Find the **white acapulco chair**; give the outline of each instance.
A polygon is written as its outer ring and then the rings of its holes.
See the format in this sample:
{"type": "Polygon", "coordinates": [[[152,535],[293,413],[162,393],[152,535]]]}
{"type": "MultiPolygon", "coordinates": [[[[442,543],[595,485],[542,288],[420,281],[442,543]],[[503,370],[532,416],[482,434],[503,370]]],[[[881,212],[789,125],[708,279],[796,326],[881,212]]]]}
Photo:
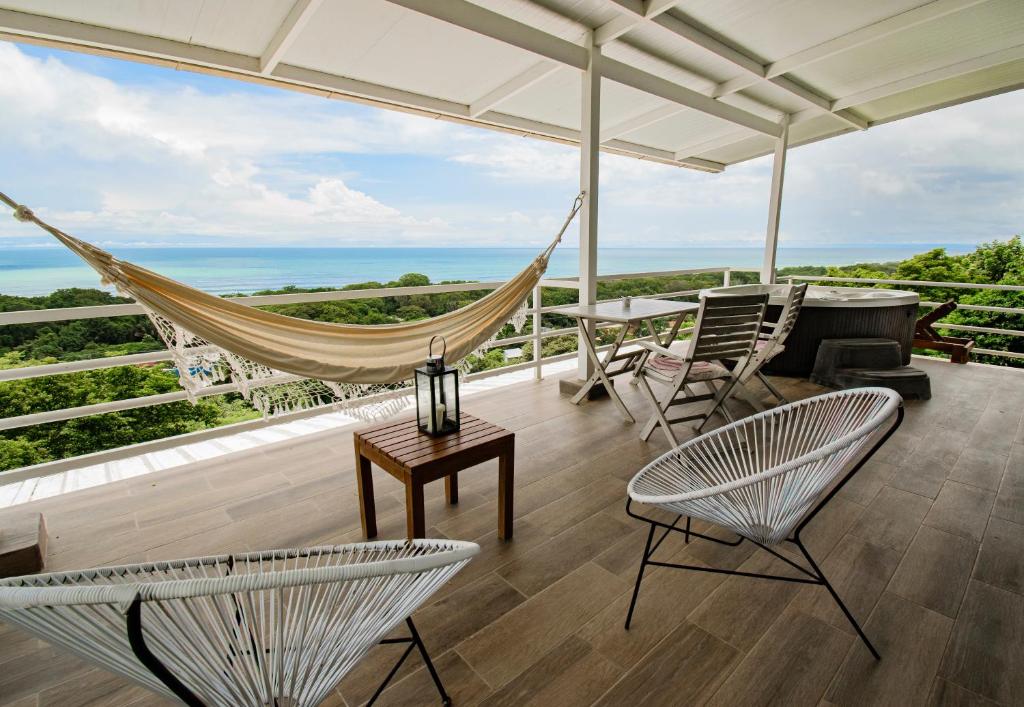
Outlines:
{"type": "Polygon", "coordinates": [[[156,693],[192,705],[317,706],[371,648],[381,642],[410,644],[370,701],[374,701],[414,648],[418,648],[444,704],[451,704],[410,615],[479,551],[477,544],[455,541],[391,541],[208,557],[18,577],[0,581],[0,618],[156,693]],[[403,621],[408,626],[410,637],[386,638],[403,621]]]}
{"type": "Polygon", "coordinates": [[[627,514],[651,525],[624,627],[629,628],[646,567],[657,566],[824,585],[875,658],[880,656],[805,547],[800,536],[804,528],[903,422],[902,398],[887,388],[859,388],[830,393],[781,406],[729,424],[686,442],[647,465],[628,484],[627,514]],[[694,537],[734,547],[747,539],[797,570],[801,576],[772,575],[655,561],[651,557],[665,538],[672,531],[682,533],[687,543],[694,537]],[[738,536],[734,541],[721,540],[690,529],[694,517],[728,529],[738,536]],[[678,514],[670,525],[631,510],[633,501],[678,514]],[[783,541],[797,546],[810,568],[805,567],[772,549],[783,541]],[[665,530],[655,542],[657,528],[665,530]],[[685,515],[685,527],[676,527],[685,515]]]}

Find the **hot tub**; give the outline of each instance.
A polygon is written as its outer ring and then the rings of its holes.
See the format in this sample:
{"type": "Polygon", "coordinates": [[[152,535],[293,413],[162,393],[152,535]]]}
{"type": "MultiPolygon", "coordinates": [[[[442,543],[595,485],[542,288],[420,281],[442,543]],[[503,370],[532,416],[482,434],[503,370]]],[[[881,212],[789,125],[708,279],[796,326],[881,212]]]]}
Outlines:
{"type": "MultiPolygon", "coordinates": [[[[794,329],[786,340],[785,351],[770,361],[765,367],[766,372],[783,375],[806,376],[811,373],[820,340],[834,338],[887,338],[900,343],[903,365],[909,365],[915,320],[918,315],[919,295],[909,291],[883,289],[816,286],[811,285],[808,289],[801,312],[794,329]]],[[[753,284],[702,290],[700,294],[754,294],[768,292],[769,306],[766,319],[776,321],[779,317],[787,295],[787,285],[780,284],[772,285],[753,284]]]]}

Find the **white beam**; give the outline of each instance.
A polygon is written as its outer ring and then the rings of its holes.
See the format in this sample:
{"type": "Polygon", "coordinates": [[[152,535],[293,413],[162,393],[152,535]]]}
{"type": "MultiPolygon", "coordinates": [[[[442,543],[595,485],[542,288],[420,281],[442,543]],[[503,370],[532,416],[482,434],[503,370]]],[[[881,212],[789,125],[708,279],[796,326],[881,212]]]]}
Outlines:
{"type": "Polygon", "coordinates": [[[653,24],[657,25],[726,61],[756,77],[765,78],[766,69],[762,64],[745,53],[734,48],[711,36],[690,24],[673,16],[663,15],[652,19],[653,24]]]}
{"type": "MultiPolygon", "coordinates": [[[[677,149],[674,153],[675,159],[681,162],[691,162],[698,158],[694,156],[732,145],[754,136],[749,131],[741,130],[732,132],[710,139],[692,143],[677,149]]],[[[809,108],[789,115],[789,127],[821,116],[821,112],[813,108],[809,108]]],[[[847,127],[828,134],[828,138],[851,131],[851,127],[847,127]]],[[[756,156],[771,154],[773,150],[769,150],[764,153],[760,153],[756,156]]],[[[790,142],[787,147],[791,148],[799,145],[790,142]]],[[[714,161],[713,164],[721,164],[714,161]]],[[[807,142],[816,141],[812,139],[807,142]]]]}
{"type": "Polygon", "coordinates": [[[771,78],[817,62],[843,52],[866,45],[918,25],[923,24],[972,7],[989,0],[933,0],[933,1],[837,37],[773,62],[767,66],[767,76],[771,78]]]}
{"type": "Polygon", "coordinates": [[[548,60],[542,60],[471,103],[469,107],[469,117],[476,117],[490,110],[504,101],[516,95],[528,87],[535,84],[561,68],[561,64],[548,60]]]}
{"type": "MultiPolygon", "coordinates": [[[[336,75],[280,63],[270,76],[259,73],[260,58],[125,31],[92,26],[81,23],[8,10],[0,9],[0,40],[30,43],[184,70],[227,77],[342,100],[353,101],[387,109],[406,111],[425,116],[567,143],[578,143],[579,131],[492,111],[470,120],[468,105],[336,75]]],[[[614,142],[601,148],[608,152],[719,173],[725,165],[704,160],[676,161],[666,152],[622,141],[614,142]]]]}
{"type": "MultiPolygon", "coordinates": [[[[846,51],[858,48],[905,30],[991,0],[934,0],[923,5],[826,41],[766,65],[765,78],[774,78],[846,51]]],[[[721,84],[713,95],[717,97],[733,94],[755,85],[763,79],[750,74],[744,74],[721,84]]]]}
{"type": "Polygon", "coordinates": [[[675,157],[684,159],[727,146],[752,137],[751,133],[747,131],[734,131],[718,137],[689,144],[678,149],[674,154],[675,157]]]}
{"type": "MultiPolygon", "coordinates": [[[[740,69],[757,81],[766,80],[812,107],[818,108],[822,113],[833,116],[839,120],[859,129],[866,129],[868,122],[851,113],[833,110],[829,99],[783,76],[768,77],[766,67],[746,52],[709,35],[702,30],[676,17],[665,14],[653,19],[653,23],[690,42],[740,69]]],[[[721,90],[716,90],[715,95],[721,97],[721,90]]]]}
{"type": "Polygon", "coordinates": [[[387,0],[392,3],[534,53],[542,57],[583,70],[588,67],[588,58],[586,49],[572,42],[565,40],[464,0],[447,0],[440,2],[433,0],[387,0]]]}
{"type": "Polygon", "coordinates": [[[285,64],[279,64],[271,77],[313,87],[325,89],[347,96],[359,96],[384,101],[395,104],[411,106],[430,111],[462,117],[469,117],[469,107],[465,104],[446,100],[350,78],[285,64]]]}
{"type": "MultiPolygon", "coordinates": [[[[580,212],[579,243],[579,304],[596,304],[598,241],[599,170],[601,79],[603,64],[600,47],[595,45],[593,32],[586,39],[586,50],[590,61],[582,75],[581,134],[580,147],[580,190],[586,193],[583,207],[580,212]]],[[[587,380],[593,372],[593,365],[588,356],[585,344],[582,340],[578,342],[578,378],[587,380]]],[[[589,322],[584,333],[579,335],[593,338],[596,332],[593,327],[594,322],[589,322]]]]}
{"type": "Polygon", "coordinates": [[[833,106],[840,108],[859,105],[931,84],[1014,61],[1024,59],[1024,44],[1009,48],[942,67],[881,85],[846,96],[835,101],[833,106]]]}
{"type": "MultiPolygon", "coordinates": [[[[442,3],[431,0],[387,0],[394,4],[535,53],[547,58],[585,71],[589,62],[587,50],[583,47],[463,0],[446,0],[442,3]]],[[[618,61],[605,58],[602,62],[602,75],[610,79],[708,114],[775,136],[779,135],[779,125],[742,110],[715,100],[667,80],[618,61]]],[[[588,31],[587,35],[592,41],[593,33],[588,31]]]]}
{"type": "Polygon", "coordinates": [[[260,59],[260,73],[267,75],[271,73],[281,61],[284,55],[307,24],[312,16],[322,3],[322,0],[296,0],[286,17],[265,50],[260,59]]]}
{"type": "Polygon", "coordinates": [[[613,59],[606,58],[602,59],[602,74],[609,79],[676,103],[774,137],[780,134],[782,128],[776,123],[724,103],[650,73],[645,72],[613,59]]]}
{"type": "Polygon", "coordinates": [[[775,283],[776,262],[781,211],[783,186],[789,134],[789,116],[784,116],[782,123],[782,133],[776,141],[772,175],[768,221],[763,262],[760,278],[762,283],[775,283]]]}
{"type": "Polygon", "coordinates": [[[677,114],[684,110],[682,106],[674,104],[660,106],[618,123],[601,131],[601,142],[603,143],[660,121],[677,114]]]}
{"type": "Polygon", "coordinates": [[[622,3],[616,3],[629,12],[617,16],[594,30],[595,44],[603,45],[617,39],[642,23],[646,19],[651,19],[665,12],[678,4],[679,0],[646,0],[645,2],[636,4],[622,3]]]}
{"type": "Polygon", "coordinates": [[[630,154],[641,159],[649,159],[670,164],[681,165],[708,172],[722,172],[725,167],[722,163],[691,157],[687,157],[682,160],[676,160],[673,152],[645,146],[619,139],[614,139],[602,144],[601,150],[605,152],[630,154]]]}
{"type": "Polygon", "coordinates": [[[12,33],[29,37],[48,38],[98,48],[110,48],[165,60],[173,66],[174,62],[184,61],[196,65],[249,73],[258,73],[260,59],[235,53],[142,34],[4,9],[0,9],[0,29],[12,33]]]}

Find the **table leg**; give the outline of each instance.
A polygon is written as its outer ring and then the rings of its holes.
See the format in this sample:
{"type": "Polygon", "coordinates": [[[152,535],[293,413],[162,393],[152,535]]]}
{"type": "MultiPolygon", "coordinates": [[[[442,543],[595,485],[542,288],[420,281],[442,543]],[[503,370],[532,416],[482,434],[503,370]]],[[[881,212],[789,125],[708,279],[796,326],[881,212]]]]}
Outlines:
{"type": "MultiPolygon", "coordinates": [[[[589,392],[597,382],[598,378],[596,374],[592,374],[575,395],[571,398],[571,402],[577,405],[584,400],[589,392]]],[[[585,342],[590,342],[590,334],[585,325],[585,320],[581,319],[577,319],[580,338],[585,342]]],[[[600,368],[600,363],[596,363],[597,367],[600,368]]],[[[592,345],[588,345],[588,348],[592,348],[592,345]]]]}
{"type": "MultiPolygon", "coordinates": [[[[603,363],[599,357],[593,343],[587,336],[583,340],[588,354],[595,366],[595,370],[591,380],[596,382],[598,380],[604,384],[610,397],[628,422],[635,422],[633,417],[615,390],[612,380],[606,375],[605,366],[609,365],[620,348],[625,337],[625,327],[616,339],[603,363]]],[[[579,392],[572,402],[578,402],[576,398],[583,399],[579,392]]],[[[586,386],[580,391],[583,393],[586,386]]]]}
{"type": "Polygon", "coordinates": [[[498,501],[498,535],[500,539],[508,541],[513,537],[514,498],[514,439],[509,445],[507,450],[499,456],[498,501]]]}
{"type": "Polygon", "coordinates": [[[444,478],[446,499],[449,504],[454,505],[458,503],[458,476],[457,472],[453,472],[444,478]]]}
{"type": "Polygon", "coordinates": [[[425,537],[425,525],[424,492],[423,483],[413,479],[406,479],[407,537],[411,539],[425,537]]]}
{"type": "Polygon", "coordinates": [[[357,466],[357,480],[360,508],[360,516],[363,533],[366,539],[373,539],[377,534],[374,494],[371,465],[370,460],[360,454],[357,448],[356,454],[357,466]]]}
{"type": "Polygon", "coordinates": [[[682,312],[676,319],[669,331],[661,342],[661,345],[668,349],[678,336],[678,333],[681,328],[684,321],[691,314],[688,312],[682,312]]]}

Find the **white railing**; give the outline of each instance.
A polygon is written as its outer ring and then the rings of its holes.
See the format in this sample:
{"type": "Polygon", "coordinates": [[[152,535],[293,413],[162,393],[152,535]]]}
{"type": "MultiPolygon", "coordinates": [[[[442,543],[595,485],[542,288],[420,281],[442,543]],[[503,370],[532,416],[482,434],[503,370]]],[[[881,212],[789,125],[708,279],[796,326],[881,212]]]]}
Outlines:
{"type": "MultiPolygon", "coordinates": [[[[544,279],[534,290],[531,309],[533,329],[532,333],[496,340],[491,347],[504,347],[530,342],[534,345],[532,360],[470,374],[471,380],[532,368],[538,380],[543,376],[543,365],[575,356],[576,352],[544,357],[542,350],[544,340],[555,337],[576,334],[576,327],[543,330],[543,315],[558,309],[560,305],[543,305],[542,288],[579,289],[577,278],[544,279]]],[[[347,290],[238,297],[239,301],[250,306],[279,305],[490,290],[500,287],[504,282],[471,282],[412,287],[347,290]]],[[[187,399],[184,390],[168,393],[55,410],[0,419],[0,431],[179,401],[187,399]]],[[[0,382],[27,379],[128,365],[152,364],[170,361],[169,351],[160,351],[0,370],[0,382]]],[[[0,312],[0,326],[145,314],[136,303],[72,308],[0,312]]],[[[860,278],[845,278],[809,275],[785,276],[788,281],[806,281],[903,286],[1024,291],[1024,286],[860,278]]],[[[599,281],[721,273],[724,285],[731,285],[731,272],[758,272],[744,268],[714,267],[678,270],[604,275],[598,277],[599,281]]],[[[191,440],[206,439],[278,421],[316,414],[317,409],[275,417],[270,420],[253,420],[183,435],[191,440]]],[[[55,472],[76,465],[75,460],[58,460],[14,471],[0,472],[0,484],[55,472]]],[[[87,455],[91,463],[136,453],[176,445],[179,438],[170,438],[87,455]]],[[[967,332],[1024,336],[1024,331],[939,322],[938,327],[967,332]]],[[[971,305],[959,305],[959,309],[1024,315],[1024,308],[971,305]]],[[[234,384],[227,383],[208,387],[199,397],[238,392],[234,384]]],[[[1024,359],[1023,353],[974,348],[973,354],[1024,359]]],[[[699,291],[692,289],[644,296],[662,299],[697,295],[699,291]]],[[[614,329],[618,324],[600,323],[599,329],[614,329]]],[[[922,301],[922,307],[935,307],[941,303],[922,301]]]]}
{"type": "MultiPolygon", "coordinates": [[[[1024,292],[1024,286],[977,283],[970,283],[872,278],[862,278],[802,275],[784,276],[790,284],[796,281],[845,283],[850,284],[878,284],[908,287],[937,287],[955,289],[1003,291],[1014,292],[1024,292]]],[[[1018,337],[1024,337],[1024,330],[998,328],[952,323],[939,320],[933,326],[951,331],[994,334],[1018,337]]],[[[1024,316],[1024,308],[963,304],[957,303],[957,310],[989,312],[1024,316]]],[[[1024,354],[1010,351],[1005,351],[974,347],[970,353],[974,356],[991,356],[1012,359],[1024,359],[1024,354]]],[[[933,309],[945,303],[926,301],[920,301],[920,306],[933,309]]]]}
{"type": "MultiPolygon", "coordinates": [[[[249,306],[281,305],[488,290],[496,289],[505,283],[499,281],[458,283],[410,287],[364,289],[275,295],[238,296],[238,301],[249,306]]],[[[542,305],[541,287],[578,289],[577,278],[544,280],[535,288],[531,312],[533,319],[533,333],[500,339],[489,344],[490,348],[505,347],[528,342],[533,342],[533,360],[470,374],[471,380],[532,367],[536,370],[536,378],[542,377],[542,364],[565,357],[542,357],[542,347],[544,339],[575,334],[577,330],[573,327],[544,331],[542,323],[543,315],[559,307],[542,305]]],[[[16,416],[0,418],[0,431],[186,400],[184,390],[167,393],[119,400],[16,416]]],[[[171,361],[168,350],[31,366],[0,370],[0,382],[27,379],[129,365],[149,364],[171,361]]],[[[146,312],[136,303],[98,306],[4,312],[0,313],[0,325],[25,324],[105,317],[140,315],[146,312]]],[[[601,275],[598,281],[704,274],[722,274],[724,283],[730,282],[730,270],[752,272],[724,267],[601,275]]],[[[197,397],[205,397],[237,392],[237,387],[232,382],[206,387],[197,397]]],[[[665,298],[696,295],[699,290],[685,290],[654,295],[650,297],[665,298]]],[[[615,328],[617,324],[603,323],[598,328],[615,328]]]]}

